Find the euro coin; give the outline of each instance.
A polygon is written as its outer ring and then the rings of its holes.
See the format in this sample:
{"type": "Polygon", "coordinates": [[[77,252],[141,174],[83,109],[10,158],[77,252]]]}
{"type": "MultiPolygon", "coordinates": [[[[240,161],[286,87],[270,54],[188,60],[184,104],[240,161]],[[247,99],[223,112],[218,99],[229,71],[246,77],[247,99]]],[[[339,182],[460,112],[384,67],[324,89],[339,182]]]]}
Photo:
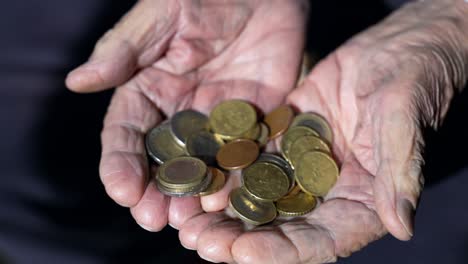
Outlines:
{"type": "Polygon", "coordinates": [[[288,176],[290,189],[294,186],[295,177],[294,175],[294,171],[288,162],[282,158],[276,155],[268,153],[262,153],[259,157],[256,162],[265,162],[270,163],[276,165],[283,170],[286,174],[288,176]]]}
{"type": "Polygon", "coordinates": [[[247,192],[257,199],[264,201],[273,201],[277,200],[283,196],[288,192],[290,185],[289,179],[285,172],[281,168],[274,164],[266,162],[256,162],[244,170],[242,174],[243,186],[247,192]]]}
{"type": "Polygon", "coordinates": [[[332,143],[332,131],[329,125],[325,119],[317,114],[313,113],[304,113],[296,116],[293,120],[291,124],[291,127],[300,126],[305,126],[310,128],[314,130],[318,133],[321,138],[325,139],[328,143],[332,143]]]}
{"type": "Polygon", "coordinates": [[[159,178],[157,177],[157,187],[161,193],[165,194],[166,195],[176,197],[180,197],[193,196],[198,195],[208,189],[208,188],[212,182],[212,178],[213,176],[210,170],[208,172],[205,178],[197,185],[192,186],[190,187],[186,187],[182,185],[178,187],[169,187],[162,184],[161,185],[161,181],[158,181],[159,178]]]}
{"type": "Polygon", "coordinates": [[[203,161],[199,159],[192,157],[180,157],[172,159],[166,162],[159,168],[158,175],[158,182],[162,185],[166,187],[171,188],[188,189],[199,185],[205,178],[208,172],[207,167],[203,161]]]}
{"type": "Polygon", "coordinates": [[[311,151],[303,154],[296,167],[295,174],[296,182],[304,192],[315,196],[324,197],[336,182],[339,174],[339,170],[334,160],[326,153],[318,151],[311,151]]]}
{"type": "Polygon", "coordinates": [[[296,167],[298,162],[301,157],[305,152],[317,150],[329,153],[330,149],[327,144],[321,138],[313,136],[302,136],[294,141],[290,149],[289,156],[289,160],[294,169],[296,167]]]}
{"type": "Polygon", "coordinates": [[[276,207],[279,215],[287,217],[292,217],[301,216],[306,214],[312,211],[315,207],[317,203],[315,197],[309,194],[302,192],[298,186],[298,191],[293,194],[286,196],[282,198],[276,202],[276,207]]]}
{"type": "Polygon", "coordinates": [[[241,138],[253,140],[257,140],[260,135],[261,130],[261,126],[258,124],[256,124],[251,130],[241,137],[241,138]]]}
{"type": "Polygon", "coordinates": [[[171,124],[171,131],[174,138],[177,143],[181,146],[185,146],[187,140],[189,136],[196,133],[200,131],[208,130],[208,117],[201,113],[197,111],[193,110],[184,110],[177,113],[172,117],[170,122],[171,124]]]}
{"type": "Polygon", "coordinates": [[[254,162],[257,158],[259,154],[259,148],[257,144],[253,141],[245,139],[237,139],[222,146],[216,156],[217,161],[219,166],[227,170],[232,170],[245,168],[254,162]]]}
{"type": "Polygon", "coordinates": [[[287,105],[282,105],[272,111],[265,116],[264,121],[267,125],[270,131],[269,137],[272,139],[276,138],[283,134],[288,128],[294,116],[294,113],[291,107],[287,105]]]}
{"type": "Polygon", "coordinates": [[[268,223],[275,219],[277,214],[275,206],[273,202],[264,202],[256,200],[247,193],[241,188],[237,188],[232,191],[229,196],[229,202],[230,206],[238,217],[242,220],[248,223],[255,225],[260,225],[268,223]]]}
{"type": "Polygon", "coordinates": [[[212,175],[212,179],[210,185],[203,191],[199,193],[200,196],[204,196],[212,194],[217,192],[222,189],[225,184],[225,174],[220,170],[216,168],[210,168],[211,173],[212,175]]]}
{"type": "Polygon", "coordinates": [[[288,160],[289,160],[289,154],[292,143],[299,138],[306,135],[319,136],[317,132],[312,129],[308,127],[300,126],[295,126],[297,127],[292,127],[288,129],[288,131],[284,134],[282,139],[281,140],[281,145],[280,149],[282,156],[288,160]]]}
{"type": "Polygon", "coordinates": [[[258,138],[256,140],[260,147],[264,147],[268,143],[269,135],[269,129],[267,125],[263,123],[261,123],[259,124],[260,128],[260,134],[258,138]]]}
{"type": "Polygon", "coordinates": [[[212,130],[226,140],[230,140],[241,137],[249,132],[257,123],[257,117],[256,110],[247,102],[240,100],[231,100],[220,103],[216,106],[211,113],[209,119],[209,123],[212,130]]]}
{"type": "Polygon", "coordinates": [[[170,123],[166,121],[160,125],[152,129],[146,134],[145,143],[148,154],[156,163],[161,164],[167,161],[176,157],[184,156],[187,154],[184,148],[177,144],[171,134],[170,129],[170,123]]]}
{"type": "Polygon", "coordinates": [[[191,156],[196,157],[202,160],[209,165],[212,166],[216,165],[216,155],[223,144],[224,146],[224,142],[215,137],[215,135],[206,131],[199,131],[189,136],[186,142],[186,147],[187,153],[191,156]]]}

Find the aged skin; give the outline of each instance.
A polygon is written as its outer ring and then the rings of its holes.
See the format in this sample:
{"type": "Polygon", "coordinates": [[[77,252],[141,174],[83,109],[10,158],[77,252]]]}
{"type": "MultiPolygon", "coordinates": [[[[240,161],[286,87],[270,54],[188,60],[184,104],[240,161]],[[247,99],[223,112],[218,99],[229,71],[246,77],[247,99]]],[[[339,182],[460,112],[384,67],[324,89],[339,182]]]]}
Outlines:
{"type": "Polygon", "coordinates": [[[380,23],[350,40],[316,66],[299,88],[292,90],[298,73],[303,44],[305,9],[303,3],[298,1],[196,1],[147,1],[140,2],[98,45],[90,61],[70,74],[66,82],[72,90],[82,92],[97,91],[118,85],[106,118],[102,135],[103,153],[101,163],[101,177],[108,193],[119,204],[130,207],[135,220],[146,229],[158,231],[168,223],[180,230],[179,237],[185,247],[196,250],[203,258],[218,262],[257,263],[314,263],[333,262],[338,256],[345,257],[389,232],[403,241],[413,237],[413,216],[424,181],[421,172],[423,162],[420,152],[424,145],[420,129],[440,126],[449,107],[451,99],[465,86],[468,76],[468,4],[461,0],[439,0],[415,2],[407,5],[380,23]],[[236,175],[231,175],[225,187],[218,193],[200,198],[170,199],[161,195],[147,179],[148,166],[144,157],[143,133],[162,119],[157,110],[169,116],[178,110],[191,107],[207,113],[217,102],[230,98],[242,98],[254,102],[266,112],[285,101],[303,111],[313,111],[322,114],[331,124],[335,136],[333,148],[341,164],[341,175],[322,205],[305,219],[262,228],[254,231],[246,231],[241,223],[222,212],[214,212],[226,207],[228,192],[237,185],[236,175]]]}

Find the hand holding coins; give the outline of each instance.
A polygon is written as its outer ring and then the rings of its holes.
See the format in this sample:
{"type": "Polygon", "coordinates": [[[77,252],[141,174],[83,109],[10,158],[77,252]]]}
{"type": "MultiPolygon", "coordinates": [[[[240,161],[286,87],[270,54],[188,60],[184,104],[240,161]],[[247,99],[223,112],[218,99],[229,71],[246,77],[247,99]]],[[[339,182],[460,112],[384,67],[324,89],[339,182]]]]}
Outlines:
{"type": "Polygon", "coordinates": [[[316,114],[309,113],[301,114],[295,117],[292,108],[284,104],[266,115],[261,123],[254,107],[245,101],[237,100],[229,100],[221,103],[214,108],[209,117],[193,110],[184,110],[174,115],[171,120],[165,122],[149,131],[146,137],[146,146],[149,156],[160,166],[155,179],[159,190],[164,194],[177,197],[199,195],[209,195],[221,189],[225,182],[225,172],[242,169],[242,186],[231,191],[229,198],[230,207],[239,218],[246,222],[256,225],[264,224],[273,221],[277,215],[291,217],[304,215],[313,210],[317,204],[317,197],[324,197],[333,186],[338,178],[339,170],[332,157],[330,144],[332,139],[332,132],[325,120],[316,114]],[[261,149],[271,140],[282,136],[280,152],[282,156],[269,153],[261,153],[261,149]]]}

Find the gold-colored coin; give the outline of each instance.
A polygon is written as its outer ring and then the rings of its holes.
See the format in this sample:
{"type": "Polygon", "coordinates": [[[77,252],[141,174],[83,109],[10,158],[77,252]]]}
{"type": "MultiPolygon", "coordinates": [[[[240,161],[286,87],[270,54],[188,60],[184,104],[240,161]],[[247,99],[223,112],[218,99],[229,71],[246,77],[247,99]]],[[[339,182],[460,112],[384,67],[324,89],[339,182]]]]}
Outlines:
{"type": "Polygon", "coordinates": [[[167,161],[176,157],[184,156],[187,154],[185,149],[176,143],[170,131],[170,123],[167,121],[152,129],[146,134],[145,143],[148,154],[156,163],[161,164],[167,161]]]}
{"type": "Polygon", "coordinates": [[[241,100],[232,100],[228,101],[225,101],[217,105],[210,114],[209,121],[212,130],[217,134],[221,136],[226,140],[230,140],[241,137],[249,132],[257,124],[257,116],[256,111],[253,106],[246,102],[241,100]]]}
{"type": "Polygon", "coordinates": [[[251,130],[241,137],[241,138],[253,140],[257,140],[257,139],[260,135],[261,130],[261,126],[258,124],[256,124],[251,130]]]}
{"type": "Polygon", "coordinates": [[[269,136],[269,129],[267,125],[263,123],[259,123],[260,129],[260,134],[258,138],[256,140],[260,147],[264,147],[268,142],[269,136]]]}
{"type": "Polygon", "coordinates": [[[324,197],[334,185],[338,178],[339,172],[337,165],[330,155],[319,151],[312,151],[304,153],[298,163],[295,171],[296,181],[303,191],[314,196],[324,197]]]}
{"type": "Polygon", "coordinates": [[[289,191],[293,187],[295,180],[294,171],[289,163],[285,160],[279,156],[273,154],[267,153],[261,153],[256,162],[265,162],[273,164],[277,166],[284,172],[285,172],[288,177],[289,181],[289,187],[290,185],[289,191]]]}
{"type": "Polygon", "coordinates": [[[257,158],[259,154],[259,148],[257,144],[253,141],[245,139],[237,139],[222,146],[217,154],[216,158],[219,166],[225,169],[229,170],[233,170],[245,168],[254,162],[257,158]]]}
{"type": "Polygon", "coordinates": [[[297,127],[292,127],[288,129],[288,130],[284,135],[281,141],[281,153],[285,159],[290,160],[289,155],[290,149],[293,142],[299,138],[306,135],[319,136],[317,132],[314,130],[308,127],[302,126],[295,126],[297,127]]]}
{"type": "Polygon", "coordinates": [[[270,136],[269,134],[270,139],[276,138],[283,134],[288,128],[294,116],[294,111],[290,106],[286,105],[282,105],[272,111],[265,116],[264,121],[267,125],[270,131],[270,136]]]}
{"type": "Polygon", "coordinates": [[[315,197],[309,194],[302,192],[299,187],[293,189],[294,194],[289,194],[276,202],[276,207],[279,215],[289,217],[301,216],[306,214],[312,211],[315,207],[317,203],[315,197]]]}
{"type": "Polygon", "coordinates": [[[199,131],[189,136],[186,142],[186,147],[187,151],[190,156],[196,157],[202,160],[209,165],[213,166],[216,165],[216,156],[219,150],[224,143],[224,142],[220,140],[213,134],[209,132],[205,131],[199,131]]]}
{"type": "Polygon", "coordinates": [[[204,196],[212,194],[222,189],[225,184],[225,174],[220,170],[216,168],[210,168],[212,176],[212,180],[210,185],[207,188],[207,189],[199,193],[200,196],[204,196]]]}
{"type": "Polygon", "coordinates": [[[204,180],[207,175],[208,170],[207,167],[203,161],[197,158],[191,157],[179,157],[170,160],[166,162],[159,168],[158,175],[158,183],[168,188],[188,189],[198,185],[204,180]]]}
{"type": "Polygon", "coordinates": [[[297,115],[294,119],[291,124],[291,127],[300,126],[305,126],[310,128],[316,131],[319,135],[319,136],[327,141],[327,143],[331,144],[333,136],[332,135],[332,131],[327,121],[322,117],[317,114],[313,113],[302,113],[304,114],[297,115]]]}
{"type": "Polygon", "coordinates": [[[327,153],[331,152],[329,146],[320,138],[315,136],[307,135],[308,136],[303,136],[295,140],[291,146],[289,153],[289,160],[294,169],[296,168],[298,162],[304,153],[315,150],[322,151],[327,153]]]}
{"type": "Polygon", "coordinates": [[[242,175],[243,185],[247,192],[257,199],[264,201],[275,201],[284,196],[288,192],[290,185],[289,179],[286,173],[278,166],[274,164],[266,162],[256,162],[244,170],[242,175]]]}
{"type": "Polygon", "coordinates": [[[305,52],[303,56],[302,64],[301,69],[300,75],[298,83],[300,85],[310,72],[311,70],[317,62],[318,60],[316,55],[309,52],[305,52]]]}
{"type": "Polygon", "coordinates": [[[275,219],[277,214],[275,206],[273,202],[265,202],[259,201],[248,195],[242,188],[238,188],[231,191],[229,198],[229,202],[230,206],[239,218],[246,222],[250,223],[254,225],[260,225],[268,223],[275,219]]]}
{"type": "Polygon", "coordinates": [[[208,117],[201,113],[197,111],[193,110],[184,110],[177,113],[172,117],[170,122],[171,124],[171,132],[174,137],[175,141],[181,146],[185,146],[187,140],[189,136],[196,133],[200,131],[207,131],[209,126],[208,121],[208,117]]]}

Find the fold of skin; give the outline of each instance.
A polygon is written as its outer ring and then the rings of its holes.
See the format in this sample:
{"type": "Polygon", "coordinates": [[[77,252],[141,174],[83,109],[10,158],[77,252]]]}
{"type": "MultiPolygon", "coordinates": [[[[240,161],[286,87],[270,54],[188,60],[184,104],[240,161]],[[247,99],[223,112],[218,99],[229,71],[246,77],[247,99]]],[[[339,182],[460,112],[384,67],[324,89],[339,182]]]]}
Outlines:
{"type": "Polygon", "coordinates": [[[337,257],[347,256],[388,232],[403,241],[413,237],[414,213],[423,184],[421,151],[424,145],[422,129],[426,127],[437,128],[443,120],[453,96],[465,86],[468,73],[468,5],[461,0],[438,0],[410,3],[375,26],[353,38],[318,64],[297,89],[292,90],[298,74],[303,44],[304,14],[298,1],[202,1],[195,5],[190,1],[147,1],[140,2],[107,40],[101,41],[90,61],[70,74],[67,83],[73,90],[84,92],[100,90],[122,84],[116,91],[107,115],[102,136],[103,152],[101,163],[101,177],[110,196],[120,204],[131,207],[132,216],[147,230],[157,231],[168,223],[179,229],[180,242],[187,248],[197,250],[201,257],[214,262],[259,263],[319,263],[335,261],[337,257]],[[328,120],[334,131],[333,150],[341,166],[340,178],[319,207],[305,217],[286,222],[278,221],[269,226],[248,229],[228,212],[214,212],[226,207],[229,191],[239,185],[239,172],[231,175],[225,188],[219,193],[205,197],[176,199],[162,196],[152,184],[148,184],[148,169],[142,141],[144,132],[163,119],[158,111],[169,117],[176,111],[191,107],[207,113],[217,102],[231,98],[242,98],[250,101],[266,112],[285,101],[303,112],[317,112],[328,120]],[[176,18],[169,16],[150,24],[156,32],[128,33],[133,21],[140,21],[148,8],[159,4],[155,14],[163,10],[177,14],[176,18]],[[230,21],[219,29],[217,15],[230,21]],[[201,13],[214,19],[204,20],[201,13]],[[213,35],[222,38],[212,42],[213,35]],[[225,10],[243,10],[232,13],[225,10]],[[110,56],[111,51],[119,55],[110,56]]]}

